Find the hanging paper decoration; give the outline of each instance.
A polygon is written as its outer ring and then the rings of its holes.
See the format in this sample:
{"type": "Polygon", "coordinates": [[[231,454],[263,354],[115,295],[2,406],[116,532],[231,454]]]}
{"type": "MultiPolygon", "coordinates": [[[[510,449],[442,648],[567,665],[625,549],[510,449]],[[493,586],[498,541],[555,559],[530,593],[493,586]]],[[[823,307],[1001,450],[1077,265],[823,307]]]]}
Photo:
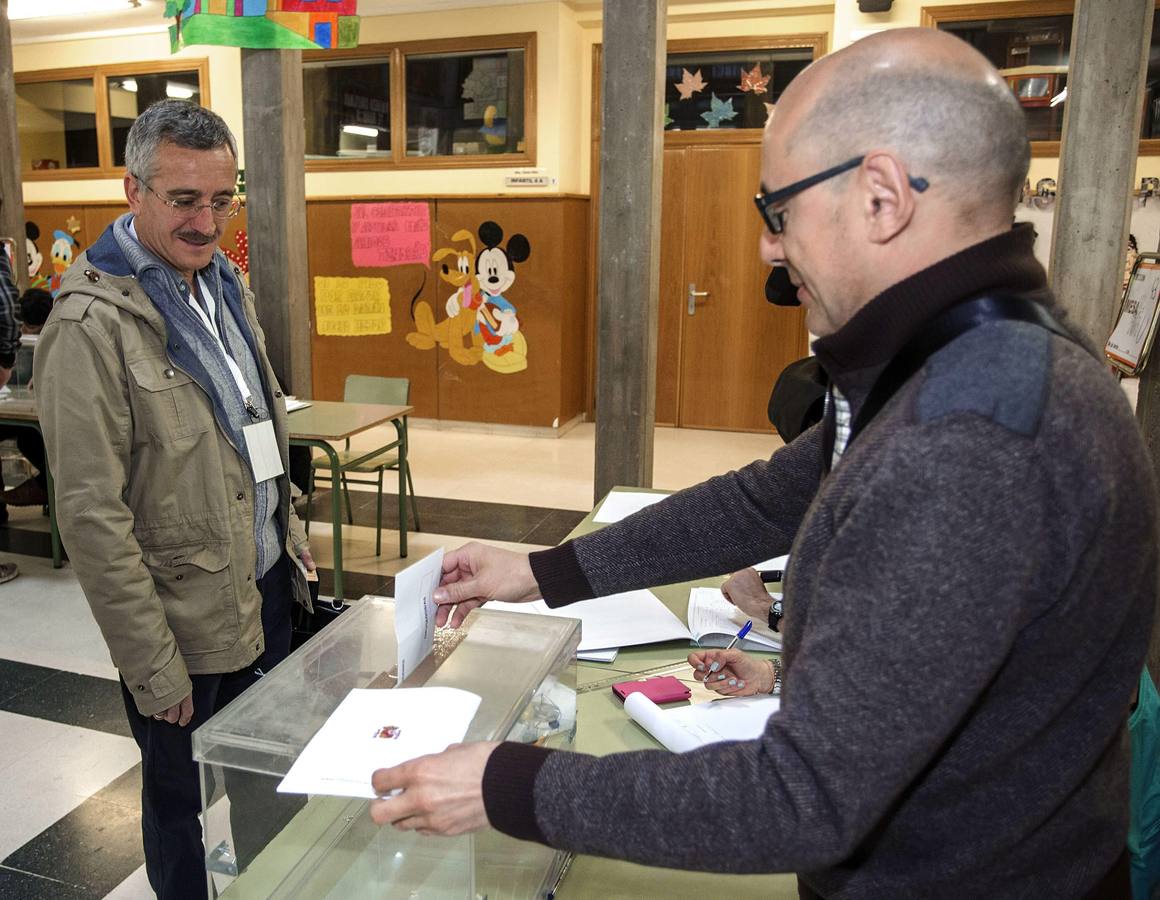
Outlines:
{"type": "Polygon", "coordinates": [[[686,69],[682,69],[682,80],[674,84],[680,95],[680,100],[687,100],[692,98],[693,94],[704,90],[707,85],[703,79],[700,68],[695,74],[691,73],[686,69]]]}
{"type": "Polygon", "coordinates": [[[722,102],[714,93],[711,97],[711,109],[701,114],[702,118],[707,122],[710,128],[718,128],[722,121],[732,120],[738,114],[733,105],[731,97],[722,102]]]}
{"type": "Polygon", "coordinates": [[[768,84],[772,76],[763,76],[760,63],[756,63],[752,70],[742,72],[741,82],[738,86],[738,90],[742,92],[753,92],[759,94],[763,94],[767,91],[768,84]]]}
{"type": "Polygon", "coordinates": [[[357,47],[359,32],[358,0],[166,0],[165,17],[175,19],[169,30],[172,53],[191,45],[202,44],[259,49],[328,49],[357,47]]]}
{"type": "Polygon", "coordinates": [[[667,128],[674,121],[670,114],[670,104],[666,103],[664,107],[664,116],[663,127],[667,128]]]}

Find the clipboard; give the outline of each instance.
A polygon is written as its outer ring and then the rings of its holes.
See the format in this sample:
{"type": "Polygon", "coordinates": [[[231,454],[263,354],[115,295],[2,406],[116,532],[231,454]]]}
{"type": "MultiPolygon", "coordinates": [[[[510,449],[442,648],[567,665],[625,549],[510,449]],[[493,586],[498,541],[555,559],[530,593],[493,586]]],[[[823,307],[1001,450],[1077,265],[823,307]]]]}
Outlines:
{"type": "Polygon", "coordinates": [[[1136,259],[1122,297],[1114,328],[1105,345],[1105,357],[1114,368],[1128,376],[1137,376],[1147,364],[1160,322],[1160,254],[1142,252],[1136,259]]]}

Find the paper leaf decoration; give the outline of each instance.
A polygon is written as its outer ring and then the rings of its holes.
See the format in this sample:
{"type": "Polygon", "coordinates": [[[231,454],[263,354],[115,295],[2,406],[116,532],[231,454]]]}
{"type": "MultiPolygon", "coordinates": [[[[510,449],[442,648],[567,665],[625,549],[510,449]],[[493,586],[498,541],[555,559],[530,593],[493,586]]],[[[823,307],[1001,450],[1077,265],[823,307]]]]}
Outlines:
{"type": "Polygon", "coordinates": [[[756,63],[752,70],[747,71],[743,71],[740,84],[738,86],[738,90],[742,92],[751,92],[762,94],[766,92],[771,76],[763,76],[762,73],[760,63],[756,63]]]}
{"type": "Polygon", "coordinates": [[[663,127],[667,128],[674,121],[670,114],[670,104],[665,104],[664,110],[664,114],[663,127]]]}
{"type": "Polygon", "coordinates": [[[197,44],[240,47],[254,49],[329,49],[357,47],[359,31],[358,0],[167,0],[165,15],[175,21],[169,30],[172,52],[197,44]]]}
{"type": "Polygon", "coordinates": [[[690,73],[687,69],[682,69],[682,81],[673,84],[678,90],[681,100],[687,100],[692,98],[693,94],[704,90],[707,85],[703,79],[700,68],[695,74],[690,73]]]}
{"type": "Polygon", "coordinates": [[[732,97],[722,101],[713,93],[711,99],[711,109],[701,114],[702,118],[707,122],[710,128],[716,128],[720,126],[721,122],[733,119],[737,114],[737,110],[733,108],[732,97]]]}

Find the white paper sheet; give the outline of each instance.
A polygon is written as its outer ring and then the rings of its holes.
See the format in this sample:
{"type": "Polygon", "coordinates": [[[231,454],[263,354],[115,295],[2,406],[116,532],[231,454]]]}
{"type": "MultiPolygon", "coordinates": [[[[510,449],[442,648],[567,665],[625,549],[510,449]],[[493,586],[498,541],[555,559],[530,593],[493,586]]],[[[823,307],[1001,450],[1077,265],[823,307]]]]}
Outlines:
{"type": "Polygon", "coordinates": [[[761,736],[769,717],[780,708],[780,698],[770,696],[731,698],[663,710],[639,691],[629,695],[624,704],[625,712],[669,750],[680,753],[713,743],[730,740],[751,740],[761,736]]]}
{"type": "Polygon", "coordinates": [[[669,494],[623,491],[615,491],[608,495],[593,518],[594,523],[612,523],[617,522],[638,511],[654,504],[666,498],[669,494]]]}
{"type": "Polygon", "coordinates": [[[583,622],[579,651],[602,650],[682,639],[691,640],[692,636],[685,624],[676,616],[650,591],[638,590],[574,603],[558,609],[552,609],[542,600],[518,604],[490,602],[487,608],[579,619],[583,622]]]}
{"type": "MultiPolygon", "coordinates": [[[[727,600],[719,589],[713,588],[691,588],[687,615],[692,636],[703,646],[724,646],[751,618],[727,600]]],[[[751,649],[781,651],[781,639],[766,627],[767,623],[753,620],[753,625],[748,635],[738,645],[743,649],[751,649]]],[[[771,601],[780,595],[770,594],[771,601]]]]}
{"type": "Polygon", "coordinates": [[[436,607],[432,594],[441,581],[444,550],[440,548],[428,556],[399,572],[395,577],[395,626],[398,645],[397,668],[397,684],[402,684],[433,648],[436,607]]]}
{"type": "Polygon", "coordinates": [[[285,399],[287,412],[293,412],[308,407],[312,405],[311,401],[299,399],[290,395],[286,395],[285,399]]]}
{"type": "Polygon", "coordinates": [[[789,555],[783,555],[758,563],[752,567],[758,571],[773,571],[775,570],[784,571],[788,566],[789,555]]]}
{"type": "Polygon", "coordinates": [[[459,689],[442,687],[355,690],[351,691],[307,745],[278,787],[278,792],[351,797],[375,798],[370,779],[376,769],[394,766],[426,754],[436,753],[463,739],[481,701],[479,695],[459,689]]]}
{"type": "Polygon", "coordinates": [[[614,662],[619,652],[619,648],[610,648],[608,649],[596,649],[584,651],[577,651],[576,656],[576,660],[608,663],[614,662]]]}

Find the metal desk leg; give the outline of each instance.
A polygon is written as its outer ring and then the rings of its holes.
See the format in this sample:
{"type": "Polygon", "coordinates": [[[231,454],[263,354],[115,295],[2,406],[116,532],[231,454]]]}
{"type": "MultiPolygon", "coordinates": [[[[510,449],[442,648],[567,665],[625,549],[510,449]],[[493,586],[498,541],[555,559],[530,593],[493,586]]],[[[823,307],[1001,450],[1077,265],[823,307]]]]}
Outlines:
{"type": "Polygon", "coordinates": [[[408,555],[407,544],[407,532],[408,528],[406,479],[407,471],[407,436],[401,420],[397,419],[392,422],[396,429],[399,442],[398,489],[399,515],[399,538],[400,556],[404,558],[408,555]]]}
{"type": "Polygon", "coordinates": [[[342,551],[342,526],[343,520],[341,508],[341,471],[338,456],[330,444],[324,441],[311,441],[302,443],[321,449],[329,459],[331,474],[331,512],[332,528],[334,587],[334,601],[340,605],[344,601],[343,584],[342,551]]]}

